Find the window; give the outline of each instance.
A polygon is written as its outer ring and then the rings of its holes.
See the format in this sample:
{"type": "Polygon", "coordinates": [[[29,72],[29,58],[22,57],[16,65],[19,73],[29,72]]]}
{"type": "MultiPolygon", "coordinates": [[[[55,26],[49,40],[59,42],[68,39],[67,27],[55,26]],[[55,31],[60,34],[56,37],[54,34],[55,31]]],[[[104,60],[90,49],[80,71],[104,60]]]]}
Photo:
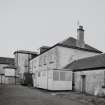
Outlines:
{"type": "Polygon", "coordinates": [[[72,81],[72,76],[71,72],[63,71],[53,71],[53,80],[60,81],[72,81]]]}
{"type": "Polygon", "coordinates": [[[71,73],[66,71],[67,72],[62,72],[61,70],[60,75],[60,80],[63,81],[72,81],[72,78],[71,73]]]}
{"type": "Polygon", "coordinates": [[[65,81],[65,72],[60,72],[60,79],[61,81],[65,81]]]}
{"type": "Polygon", "coordinates": [[[72,73],[70,72],[65,72],[65,80],[68,81],[72,81],[72,73]]]}
{"type": "Polygon", "coordinates": [[[59,72],[57,71],[53,71],[53,80],[58,81],[59,79],[59,72]]]}

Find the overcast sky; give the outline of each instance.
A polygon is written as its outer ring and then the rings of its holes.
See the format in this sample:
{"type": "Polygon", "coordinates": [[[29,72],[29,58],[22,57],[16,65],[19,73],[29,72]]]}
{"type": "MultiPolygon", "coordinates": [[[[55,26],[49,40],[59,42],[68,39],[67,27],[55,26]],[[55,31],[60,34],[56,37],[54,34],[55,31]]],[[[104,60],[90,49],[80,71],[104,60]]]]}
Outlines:
{"type": "Polygon", "coordinates": [[[96,48],[105,52],[105,0],[0,0],[0,56],[13,57],[13,52],[16,50],[29,50],[34,51],[43,45],[47,45],[50,46],[71,36],[76,38],[77,32],[76,34],[77,26],[77,22],[79,19],[79,23],[84,26],[85,32],[85,42],[96,48]]]}

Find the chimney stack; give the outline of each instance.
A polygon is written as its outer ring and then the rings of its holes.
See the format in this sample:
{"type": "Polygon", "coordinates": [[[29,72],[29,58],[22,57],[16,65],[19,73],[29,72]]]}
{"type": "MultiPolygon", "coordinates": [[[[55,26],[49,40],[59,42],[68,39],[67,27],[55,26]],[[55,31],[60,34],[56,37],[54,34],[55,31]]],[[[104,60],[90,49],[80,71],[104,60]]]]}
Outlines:
{"type": "Polygon", "coordinates": [[[77,30],[77,40],[76,45],[77,47],[84,48],[85,47],[84,36],[84,31],[83,26],[79,26],[79,28],[77,30]]]}
{"type": "Polygon", "coordinates": [[[49,46],[44,46],[40,47],[40,54],[44,52],[50,48],[49,46]]]}

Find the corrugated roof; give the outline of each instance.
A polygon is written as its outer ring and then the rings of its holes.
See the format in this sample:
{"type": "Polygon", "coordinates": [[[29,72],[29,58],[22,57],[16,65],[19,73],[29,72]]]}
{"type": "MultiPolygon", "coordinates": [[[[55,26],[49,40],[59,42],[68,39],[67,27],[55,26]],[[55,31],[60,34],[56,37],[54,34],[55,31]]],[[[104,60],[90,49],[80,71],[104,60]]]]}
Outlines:
{"type": "Polygon", "coordinates": [[[105,69],[105,54],[100,54],[95,56],[82,59],[80,59],[69,64],[65,67],[65,69],[76,70],[83,70],[91,68],[99,68],[104,67],[105,69]]]}
{"type": "Polygon", "coordinates": [[[15,61],[14,62],[14,58],[2,57],[0,57],[0,64],[3,64],[14,65],[15,61]]]}

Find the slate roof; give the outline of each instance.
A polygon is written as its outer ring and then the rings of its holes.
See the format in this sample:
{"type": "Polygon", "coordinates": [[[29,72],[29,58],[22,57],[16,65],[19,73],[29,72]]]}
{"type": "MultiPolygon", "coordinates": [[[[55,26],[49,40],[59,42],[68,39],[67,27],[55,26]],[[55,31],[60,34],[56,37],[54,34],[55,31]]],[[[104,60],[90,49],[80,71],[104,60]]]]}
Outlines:
{"type": "Polygon", "coordinates": [[[102,53],[102,52],[91,46],[87,44],[85,44],[85,48],[81,48],[76,46],[76,41],[78,40],[74,39],[76,38],[70,37],[69,38],[59,43],[58,44],[65,47],[69,47],[77,49],[89,51],[93,52],[102,53]]]}
{"type": "Polygon", "coordinates": [[[105,68],[105,54],[101,54],[91,57],[80,59],[75,61],[70,64],[69,64],[65,67],[64,68],[64,69],[68,69],[76,71],[81,70],[86,70],[100,68],[105,68]]]}
{"type": "Polygon", "coordinates": [[[85,44],[85,48],[81,48],[76,46],[76,42],[77,40],[75,38],[71,37],[67,38],[66,40],[59,42],[51,47],[49,47],[45,52],[44,50],[41,54],[37,55],[39,56],[49,50],[57,46],[60,46],[70,48],[81,50],[86,51],[99,53],[103,53],[101,51],[87,44],[85,44]]]}
{"type": "Polygon", "coordinates": [[[0,57],[0,64],[4,64],[13,65],[15,64],[14,58],[2,57],[0,57]]]}

